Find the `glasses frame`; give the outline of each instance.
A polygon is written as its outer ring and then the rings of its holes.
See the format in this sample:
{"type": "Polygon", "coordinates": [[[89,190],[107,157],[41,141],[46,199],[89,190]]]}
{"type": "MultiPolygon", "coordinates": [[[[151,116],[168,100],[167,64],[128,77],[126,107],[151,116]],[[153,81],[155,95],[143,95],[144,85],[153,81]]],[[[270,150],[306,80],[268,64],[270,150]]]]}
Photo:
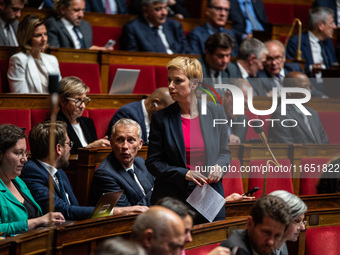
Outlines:
{"type": "Polygon", "coordinates": [[[90,102],[92,100],[88,97],[87,97],[82,100],[78,98],[77,99],[68,97],[66,99],[74,102],[76,106],[80,106],[83,102],[84,103],[86,107],[90,102]]]}
{"type": "Polygon", "coordinates": [[[74,144],[74,143],[75,142],[71,141],[68,143],[65,142],[64,144],[68,144],[70,148],[72,148],[74,144]]]}
{"type": "Polygon", "coordinates": [[[24,152],[13,152],[17,157],[19,160],[22,160],[25,156],[27,160],[31,155],[30,151],[28,150],[24,152]]]}

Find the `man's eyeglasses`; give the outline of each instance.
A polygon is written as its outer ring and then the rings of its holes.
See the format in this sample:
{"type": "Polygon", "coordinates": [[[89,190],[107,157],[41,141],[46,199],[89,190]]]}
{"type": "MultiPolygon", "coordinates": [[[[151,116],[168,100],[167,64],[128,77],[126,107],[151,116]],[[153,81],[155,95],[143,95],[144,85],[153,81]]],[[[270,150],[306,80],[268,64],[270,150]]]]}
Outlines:
{"type": "Polygon", "coordinates": [[[77,98],[78,99],[72,98],[67,97],[67,98],[65,99],[70,100],[74,102],[76,106],[80,106],[83,102],[85,105],[86,106],[87,106],[91,100],[89,97],[87,97],[83,99],[77,98]]]}
{"type": "Polygon", "coordinates": [[[268,55],[266,61],[269,62],[274,62],[274,61],[278,62],[282,61],[283,57],[284,56],[280,56],[270,57],[268,55]]]}
{"type": "Polygon", "coordinates": [[[224,11],[228,13],[230,9],[228,8],[226,8],[215,6],[210,7],[218,12],[220,12],[224,11]]]}
{"type": "Polygon", "coordinates": [[[74,142],[72,141],[69,142],[64,144],[68,144],[70,148],[72,148],[74,144],[74,142]]]}
{"type": "Polygon", "coordinates": [[[30,151],[24,151],[20,152],[14,152],[14,153],[18,158],[20,160],[24,158],[25,157],[28,159],[30,156],[30,151]]]}

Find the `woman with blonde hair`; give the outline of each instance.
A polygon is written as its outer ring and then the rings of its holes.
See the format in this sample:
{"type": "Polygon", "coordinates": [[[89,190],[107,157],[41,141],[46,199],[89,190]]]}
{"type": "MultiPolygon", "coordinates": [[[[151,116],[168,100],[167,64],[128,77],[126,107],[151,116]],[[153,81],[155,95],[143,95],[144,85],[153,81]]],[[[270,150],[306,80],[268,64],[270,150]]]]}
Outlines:
{"type": "MultiPolygon", "coordinates": [[[[167,64],[168,74],[168,86],[170,95],[175,102],[166,108],[155,113],[152,117],[149,139],[148,156],[146,161],[146,165],[151,174],[156,177],[155,184],[151,200],[152,203],[156,203],[158,199],[168,196],[177,198],[184,203],[189,195],[197,185],[202,186],[207,183],[220,194],[224,196],[223,188],[221,179],[223,175],[223,169],[229,165],[231,160],[230,153],[228,149],[228,135],[226,125],[218,125],[213,128],[213,119],[226,119],[224,111],[221,105],[216,105],[208,101],[204,106],[196,96],[196,89],[199,85],[203,77],[201,65],[197,59],[185,57],[176,57],[167,64]],[[206,112],[202,114],[201,108],[205,108],[206,112]]],[[[214,220],[221,220],[225,218],[224,206],[218,213],[214,220]]],[[[207,221],[197,212],[198,218],[194,221],[197,223],[207,221]]]]}
{"type": "Polygon", "coordinates": [[[56,57],[48,54],[43,53],[47,45],[47,31],[44,22],[36,15],[26,15],[18,25],[17,38],[21,51],[10,58],[9,65],[8,74],[7,74],[11,92],[18,93],[48,93],[48,78],[50,74],[58,75],[60,79],[60,73],[58,61],[56,57]]]}

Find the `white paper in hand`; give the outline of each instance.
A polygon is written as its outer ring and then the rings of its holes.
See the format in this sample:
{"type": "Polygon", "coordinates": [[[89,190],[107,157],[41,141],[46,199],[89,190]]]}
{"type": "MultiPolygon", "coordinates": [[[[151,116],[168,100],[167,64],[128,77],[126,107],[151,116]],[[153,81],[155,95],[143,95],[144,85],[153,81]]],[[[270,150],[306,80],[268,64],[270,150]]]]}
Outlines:
{"type": "Polygon", "coordinates": [[[214,221],[213,220],[221,209],[225,204],[225,198],[222,196],[216,191],[208,184],[205,184],[201,187],[197,185],[195,189],[193,191],[189,196],[186,201],[200,213],[210,222],[214,221]]]}

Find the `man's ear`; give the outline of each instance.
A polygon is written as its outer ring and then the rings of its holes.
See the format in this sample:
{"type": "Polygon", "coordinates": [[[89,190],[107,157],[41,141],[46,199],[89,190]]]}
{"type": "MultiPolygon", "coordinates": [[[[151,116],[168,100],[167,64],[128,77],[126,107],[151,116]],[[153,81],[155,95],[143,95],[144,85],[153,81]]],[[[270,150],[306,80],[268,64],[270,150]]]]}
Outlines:
{"type": "Polygon", "coordinates": [[[62,153],[62,147],[64,147],[60,144],[57,144],[56,147],[56,155],[60,156],[62,153]]]}
{"type": "Polygon", "coordinates": [[[251,54],[248,58],[249,63],[251,64],[255,63],[253,62],[257,60],[255,59],[257,59],[255,54],[251,54]]]}
{"type": "Polygon", "coordinates": [[[142,148],[143,144],[143,139],[140,139],[139,144],[137,149],[140,150],[142,148]]]}
{"type": "Polygon", "coordinates": [[[255,224],[252,218],[252,216],[249,216],[247,219],[247,229],[252,229],[253,228],[255,224]]]}
{"type": "Polygon", "coordinates": [[[148,251],[152,249],[154,240],[154,231],[151,229],[146,229],[143,234],[142,239],[142,246],[148,251]]]}

